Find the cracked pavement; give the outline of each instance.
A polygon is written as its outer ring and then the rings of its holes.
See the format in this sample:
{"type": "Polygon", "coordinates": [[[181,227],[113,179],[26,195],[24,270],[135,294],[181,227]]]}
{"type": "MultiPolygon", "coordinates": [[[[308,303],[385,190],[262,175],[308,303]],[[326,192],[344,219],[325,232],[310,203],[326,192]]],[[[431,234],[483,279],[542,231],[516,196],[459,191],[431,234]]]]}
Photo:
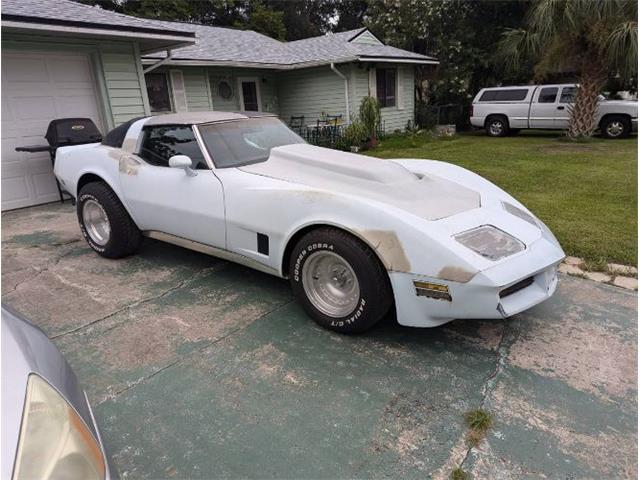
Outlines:
{"type": "Polygon", "coordinates": [[[457,321],[435,329],[400,328],[391,317],[368,334],[348,338],[318,328],[292,299],[287,282],[234,264],[146,239],[138,255],[122,260],[106,260],[93,253],[80,236],[73,206],[53,204],[2,214],[2,299],[42,328],[66,356],[87,391],[114,466],[122,478],[356,478],[447,478],[453,468],[461,466],[475,478],[637,478],[637,293],[562,274],[558,292],[549,302],[505,321],[457,321]],[[478,448],[467,448],[463,412],[482,407],[491,412],[495,424],[478,448]]]}

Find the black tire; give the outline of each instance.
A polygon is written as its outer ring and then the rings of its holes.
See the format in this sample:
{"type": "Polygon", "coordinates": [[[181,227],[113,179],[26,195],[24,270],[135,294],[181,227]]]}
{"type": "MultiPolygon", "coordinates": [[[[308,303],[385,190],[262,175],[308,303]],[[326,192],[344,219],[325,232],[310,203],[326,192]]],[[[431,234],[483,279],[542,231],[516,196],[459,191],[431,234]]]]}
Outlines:
{"type": "Polygon", "coordinates": [[[507,118],[502,115],[492,115],[486,118],[485,125],[485,129],[487,134],[492,137],[502,137],[506,136],[509,132],[509,126],[507,118]]]}
{"type": "Polygon", "coordinates": [[[609,115],[602,120],[600,127],[603,137],[610,139],[616,139],[628,137],[631,131],[631,123],[629,118],[623,115],[609,115]]]}
{"type": "Polygon", "coordinates": [[[139,247],[142,240],[142,235],[117,196],[109,186],[102,182],[90,182],[82,187],[79,193],[76,206],[78,219],[82,234],[91,248],[103,257],[112,258],[121,258],[133,254],[139,247]],[[103,246],[96,242],[88,232],[83,217],[83,207],[89,200],[98,203],[106,215],[111,230],[107,241],[103,246]]]}
{"type": "Polygon", "coordinates": [[[345,334],[360,333],[370,329],[386,315],[393,303],[393,296],[388,274],[376,255],[367,245],[348,233],[335,228],[323,227],[305,234],[294,247],[291,258],[289,276],[294,295],[303,306],[306,312],[322,327],[345,334]],[[313,253],[327,251],[338,255],[347,262],[356,276],[359,286],[359,297],[355,307],[348,314],[338,317],[327,315],[317,308],[308,297],[304,287],[303,278],[306,263],[313,253]]]}

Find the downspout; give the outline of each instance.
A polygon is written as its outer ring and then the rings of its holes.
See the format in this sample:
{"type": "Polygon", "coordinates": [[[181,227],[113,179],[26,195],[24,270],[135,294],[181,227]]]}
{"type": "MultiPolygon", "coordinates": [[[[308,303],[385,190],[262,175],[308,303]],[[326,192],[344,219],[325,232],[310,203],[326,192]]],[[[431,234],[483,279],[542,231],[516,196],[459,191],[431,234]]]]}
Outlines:
{"type": "Polygon", "coordinates": [[[332,61],[330,65],[331,70],[339,76],[344,82],[345,93],[346,115],[346,123],[349,124],[350,122],[350,106],[349,97],[348,82],[348,78],[344,75],[336,68],[334,63],[332,61]]]}
{"type": "Polygon", "coordinates": [[[143,73],[145,74],[157,68],[166,63],[170,60],[172,59],[172,54],[173,54],[172,50],[168,49],[167,51],[166,49],[167,56],[163,59],[162,59],[155,63],[150,65],[147,67],[143,69],[143,73]]]}

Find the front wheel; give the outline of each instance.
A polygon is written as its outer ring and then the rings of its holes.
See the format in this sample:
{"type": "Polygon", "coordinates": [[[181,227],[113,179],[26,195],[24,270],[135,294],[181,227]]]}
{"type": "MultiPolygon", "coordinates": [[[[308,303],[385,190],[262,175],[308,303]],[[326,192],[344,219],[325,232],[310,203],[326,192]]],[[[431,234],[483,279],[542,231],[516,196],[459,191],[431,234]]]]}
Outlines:
{"type": "Polygon", "coordinates": [[[109,258],[119,258],[127,256],[135,252],[142,241],[142,235],[115,193],[104,182],[91,182],[81,188],[76,205],[78,218],[82,234],[91,248],[102,256],[109,258]]]}
{"type": "Polygon", "coordinates": [[[309,315],[321,326],[342,333],[361,333],[372,327],[381,320],[391,307],[393,300],[388,274],[373,251],[361,241],[344,231],[333,228],[321,228],[305,234],[293,249],[289,274],[294,296],[299,300],[309,315]]]}
{"type": "Polygon", "coordinates": [[[602,121],[601,128],[603,136],[610,139],[625,138],[630,134],[631,126],[629,119],[627,117],[619,115],[613,115],[607,117],[602,121]]]}

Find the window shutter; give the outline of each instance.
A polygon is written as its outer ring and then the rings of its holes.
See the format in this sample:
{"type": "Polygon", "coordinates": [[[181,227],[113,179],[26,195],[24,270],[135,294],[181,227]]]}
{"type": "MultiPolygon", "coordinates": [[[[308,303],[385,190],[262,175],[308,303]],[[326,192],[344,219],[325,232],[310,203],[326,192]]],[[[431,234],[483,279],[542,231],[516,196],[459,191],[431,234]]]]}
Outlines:
{"type": "Polygon", "coordinates": [[[369,96],[374,97],[372,98],[377,98],[377,92],[376,73],[376,69],[372,67],[369,71],[369,96]]]}
{"type": "Polygon", "coordinates": [[[178,70],[171,70],[170,73],[172,88],[174,104],[174,108],[176,112],[184,112],[188,111],[185,86],[182,71],[178,70]]]}
{"type": "Polygon", "coordinates": [[[396,95],[397,99],[396,101],[398,110],[404,110],[404,68],[400,66],[397,69],[397,84],[396,95]]]}

